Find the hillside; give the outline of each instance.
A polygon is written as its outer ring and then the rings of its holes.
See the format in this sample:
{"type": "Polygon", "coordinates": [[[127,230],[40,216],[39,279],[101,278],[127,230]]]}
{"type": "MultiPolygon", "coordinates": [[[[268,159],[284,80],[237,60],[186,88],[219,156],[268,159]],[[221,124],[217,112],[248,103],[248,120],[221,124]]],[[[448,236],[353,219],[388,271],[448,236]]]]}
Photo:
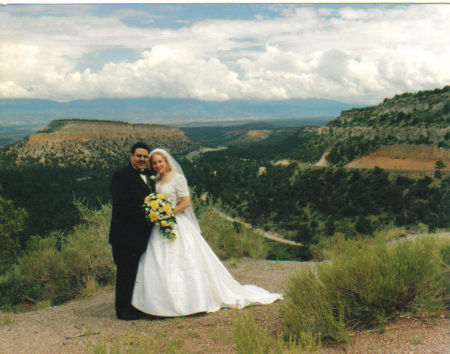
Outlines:
{"type": "Polygon", "coordinates": [[[424,171],[434,171],[435,167],[436,161],[440,161],[444,162],[445,166],[441,171],[450,171],[450,149],[438,148],[439,147],[420,145],[401,145],[396,145],[382,146],[375,151],[368,154],[347,164],[346,167],[355,168],[375,168],[376,166],[391,170],[424,171]]]}
{"type": "Polygon", "coordinates": [[[260,122],[255,122],[237,125],[225,126],[212,126],[190,127],[183,127],[181,128],[186,134],[188,136],[202,144],[213,146],[230,146],[262,141],[266,139],[278,129],[275,125],[262,121],[260,122]]]}
{"type": "Polygon", "coordinates": [[[158,147],[163,147],[175,154],[189,152],[198,148],[199,144],[186,137],[180,129],[163,125],[145,124],[132,124],[124,122],[93,120],[55,120],[38,133],[31,135],[24,140],[4,148],[2,152],[2,159],[8,163],[19,165],[37,165],[65,167],[69,166],[88,167],[109,167],[123,163],[127,158],[131,145],[138,141],[145,141],[151,148],[158,147]]]}
{"type": "Polygon", "coordinates": [[[256,123],[246,125],[190,127],[182,128],[188,136],[208,146],[228,146],[227,154],[231,156],[261,159],[289,159],[324,166],[371,168],[375,166],[386,169],[396,169],[420,171],[434,171],[436,161],[442,160],[448,169],[450,165],[448,154],[450,150],[450,85],[440,89],[401,94],[385,100],[378,105],[342,111],[337,118],[320,127],[301,125],[294,127],[281,127],[276,124],[256,123]],[[393,152],[388,146],[401,146],[401,152],[393,152]],[[361,161],[357,160],[370,155],[367,159],[361,161]]]}
{"type": "Polygon", "coordinates": [[[421,127],[435,127],[448,128],[450,120],[450,86],[446,86],[441,89],[422,91],[415,93],[405,93],[397,95],[390,99],[386,98],[381,104],[363,108],[354,108],[350,110],[344,110],[339,117],[328,124],[331,127],[378,127],[397,126],[404,127],[408,126],[421,127]]]}
{"type": "Polygon", "coordinates": [[[325,147],[326,159],[330,165],[369,168],[373,167],[374,163],[355,161],[369,155],[373,157],[373,152],[378,151],[375,156],[382,155],[384,159],[377,158],[376,166],[389,169],[409,169],[407,160],[400,164],[392,163],[392,160],[419,158],[420,162],[411,161],[411,170],[433,170],[434,163],[440,159],[448,166],[450,161],[448,152],[450,148],[450,85],[440,89],[411,93],[405,93],[383,101],[379,105],[342,111],[340,116],[323,127],[318,129],[318,135],[314,142],[316,146],[325,147]],[[397,146],[401,145],[401,154],[398,150],[385,148],[392,145],[397,146]]]}

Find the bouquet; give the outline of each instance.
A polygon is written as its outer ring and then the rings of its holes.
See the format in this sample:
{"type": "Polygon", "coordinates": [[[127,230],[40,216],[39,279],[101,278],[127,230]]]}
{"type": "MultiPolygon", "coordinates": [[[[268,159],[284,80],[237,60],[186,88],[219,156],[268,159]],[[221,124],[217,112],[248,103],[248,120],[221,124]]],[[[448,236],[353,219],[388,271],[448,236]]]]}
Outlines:
{"type": "Polygon", "coordinates": [[[173,241],[176,239],[176,234],[174,229],[176,222],[175,214],[171,204],[166,198],[163,194],[158,194],[152,193],[144,199],[144,206],[145,214],[146,218],[149,223],[153,223],[160,226],[160,231],[163,237],[173,241]]]}

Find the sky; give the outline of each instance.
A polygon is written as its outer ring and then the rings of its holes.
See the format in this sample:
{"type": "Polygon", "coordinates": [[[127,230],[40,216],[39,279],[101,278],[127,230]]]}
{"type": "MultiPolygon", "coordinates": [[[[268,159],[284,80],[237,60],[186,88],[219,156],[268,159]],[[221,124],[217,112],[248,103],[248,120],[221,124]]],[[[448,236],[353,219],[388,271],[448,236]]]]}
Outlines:
{"type": "Polygon", "coordinates": [[[139,97],[186,98],[207,101],[226,101],[232,99],[259,100],[276,100],[321,98],[361,104],[375,104],[396,94],[443,87],[450,84],[450,4],[301,4],[251,3],[117,4],[24,5],[14,4],[0,6],[0,99],[19,98],[48,99],[58,101],[100,98],[135,98],[139,97]]]}

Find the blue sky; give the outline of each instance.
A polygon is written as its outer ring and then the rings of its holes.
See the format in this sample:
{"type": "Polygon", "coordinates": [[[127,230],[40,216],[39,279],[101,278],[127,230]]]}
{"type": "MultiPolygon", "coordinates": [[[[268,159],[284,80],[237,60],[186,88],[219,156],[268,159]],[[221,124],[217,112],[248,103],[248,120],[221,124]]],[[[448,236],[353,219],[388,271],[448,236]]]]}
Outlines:
{"type": "Polygon", "coordinates": [[[0,98],[38,98],[62,101],[103,97],[116,98],[147,97],[190,98],[208,101],[225,101],[230,99],[279,100],[302,98],[323,98],[370,105],[398,93],[430,89],[450,84],[450,41],[445,34],[450,33],[450,4],[230,4],[161,4],[9,5],[0,7],[0,98]]]}

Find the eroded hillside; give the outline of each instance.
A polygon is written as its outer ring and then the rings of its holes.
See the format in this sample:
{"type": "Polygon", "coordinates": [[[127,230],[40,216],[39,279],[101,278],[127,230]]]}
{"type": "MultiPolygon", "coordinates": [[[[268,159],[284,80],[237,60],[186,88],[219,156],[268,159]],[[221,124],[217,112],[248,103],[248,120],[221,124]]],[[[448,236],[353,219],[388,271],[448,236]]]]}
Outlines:
{"type": "Polygon", "coordinates": [[[397,95],[390,99],[386,99],[378,105],[343,111],[339,117],[318,130],[318,140],[322,142],[322,146],[328,146],[322,159],[326,158],[329,164],[343,166],[371,168],[375,164],[379,167],[389,169],[432,170],[436,161],[441,160],[448,165],[450,161],[448,157],[450,149],[450,85],[439,89],[397,95]],[[401,146],[401,153],[397,149],[387,148],[391,146],[401,146]]]}
{"type": "Polygon", "coordinates": [[[81,166],[86,167],[99,166],[104,167],[123,163],[127,158],[131,145],[139,141],[145,141],[151,148],[163,147],[175,154],[189,152],[198,148],[199,144],[186,137],[182,131],[175,127],[149,124],[132,124],[124,122],[81,120],[57,120],[49,124],[46,128],[22,141],[7,147],[3,152],[3,159],[9,163],[20,165],[73,166],[81,166]]]}

